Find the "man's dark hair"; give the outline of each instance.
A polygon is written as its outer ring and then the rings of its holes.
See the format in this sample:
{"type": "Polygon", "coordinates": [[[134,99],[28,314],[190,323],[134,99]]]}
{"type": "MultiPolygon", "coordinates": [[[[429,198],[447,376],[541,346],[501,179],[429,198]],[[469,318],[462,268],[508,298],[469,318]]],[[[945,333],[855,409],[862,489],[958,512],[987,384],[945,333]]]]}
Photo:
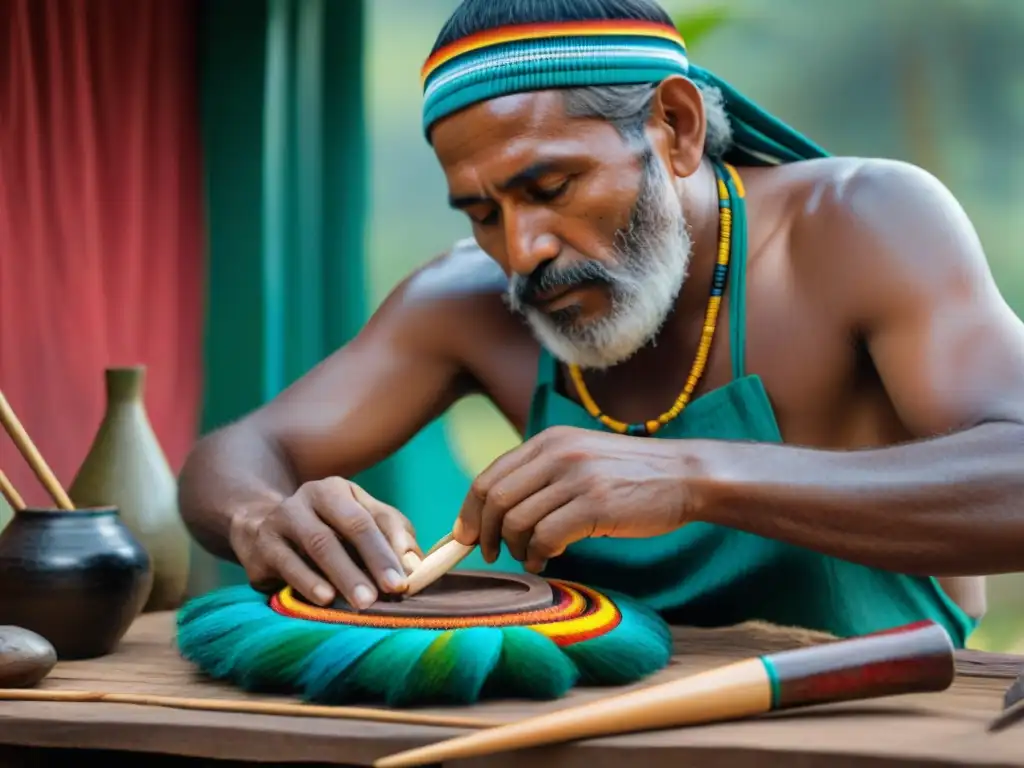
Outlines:
{"type": "MultiPolygon", "coordinates": [[[[643,21],[673,25],[672,19],[656,0],[463,0],[443,26],[436,40],[432,53],[449,44],[468,36],[502,26],[571,21],[622,20],[643,21]]],[[[603,120],[611,122],[626,140],[642,140],[645,126],[650,114],[650,104],[658,83],[570,88],[564,90],[566,110],[570,117],[603,120]]],[[[732,138],[720,91],[698,82],[704,98],[707,126],[704,153],[718,158],[730,147],[732,138]]]]}

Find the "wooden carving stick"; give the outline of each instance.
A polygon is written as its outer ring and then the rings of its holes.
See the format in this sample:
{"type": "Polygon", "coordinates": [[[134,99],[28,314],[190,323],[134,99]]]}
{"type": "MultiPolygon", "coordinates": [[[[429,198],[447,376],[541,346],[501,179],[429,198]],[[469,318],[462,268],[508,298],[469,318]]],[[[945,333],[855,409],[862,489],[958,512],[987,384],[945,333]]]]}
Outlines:
{"type": "Polygon", "coordinates": [[[21,496],[4,473],[0,470],[0,493],[15,511],[20,511],[25,508],[25,504],[21,496]]]}
{"type": "Polygon", "coordinates": [[[11,438],[20,452],[58,507],[64,510],[74,510],[74,505],[32,442],[4,395],[0,391],[0,423],[11,438]]]}
{"type": "Polygon", "coordinates": [[[450,542],[454,539],[453,533],[448,533],[434,544],[428,551],[426,554],[428,556],[439,549],[443,546],[450,542]]]}
{"type": "Polygon", "coordinates": [[[418,593],[435,582],[455,567],[474,549],[475,545],[468,546],[460,544],[449,534],[436,544],[409,576],[407,581],[408,587],[403,596],[410,597],[418,593]]]}
{"type": "Polygon", "coordinates": [[[948,633],[935,622],[922,622],[893,631],[752,658],[678,680],[546,714],[386,757],[375,762],[375,768],[398,768],[431,764],[568,741],[645,730],[695,725],[746,718],[781,709],[910,693],[938,691],[948,688],[955,676],[954,649],[948,633]]]}

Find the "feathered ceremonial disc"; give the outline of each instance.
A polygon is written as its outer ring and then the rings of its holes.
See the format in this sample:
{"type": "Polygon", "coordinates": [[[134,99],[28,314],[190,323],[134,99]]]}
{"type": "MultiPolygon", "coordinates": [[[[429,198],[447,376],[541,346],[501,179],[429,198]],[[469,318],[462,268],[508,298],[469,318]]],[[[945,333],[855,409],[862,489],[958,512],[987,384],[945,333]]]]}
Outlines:
{"type": "Polygon", "coordinates": [[[556,699],[575,685],[621,685],[634,682],[666,666],[672,653],[669,629],[657,614],[625,596],[602,593],[583,585],[522,574],[458,571],[448,574],[416,596],[396,601],[382,601],[359,613],[340,600],[328,609],[312,605],[288,587],[269,598],[247,586],[223,588],[194,599],[178,615],[178,644],[181,655],[213,678],[229,681],[246,690],[291,693],[320,704],[383,703],[397,707],[447,703],[464,704],[487,698],[556,699]]]}

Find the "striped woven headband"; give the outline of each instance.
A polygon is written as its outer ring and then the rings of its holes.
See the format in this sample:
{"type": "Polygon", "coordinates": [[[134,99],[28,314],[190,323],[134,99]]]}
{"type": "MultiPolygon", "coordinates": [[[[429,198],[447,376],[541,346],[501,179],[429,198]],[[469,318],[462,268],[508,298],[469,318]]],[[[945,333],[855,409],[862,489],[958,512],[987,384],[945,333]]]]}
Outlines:
{"type": "Polygon", "coordinates": [[[674,27],[650,22],[613,20],[535,24],[501,27],[466,37],[441,48],[426,61],[420,73],[424,94],[423,129],[428,135],[431,126],[440,119],[475,103],[518,92],[558,88],[657,82],[673,75],[688,75],[689,65],[684,40],[674,27]]]}

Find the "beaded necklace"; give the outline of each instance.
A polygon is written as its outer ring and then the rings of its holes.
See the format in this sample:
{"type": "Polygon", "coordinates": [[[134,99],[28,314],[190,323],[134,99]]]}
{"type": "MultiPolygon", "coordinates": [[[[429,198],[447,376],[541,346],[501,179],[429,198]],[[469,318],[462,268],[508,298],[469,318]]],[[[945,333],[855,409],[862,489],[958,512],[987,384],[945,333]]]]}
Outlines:
{"type": "MultiPolygon", "coordinates": [[[[732,238],[732,222],[731,191],[725,174],[719,165],[715,163],[720,215],[718,253],[699,346],[685,386],[671,408],[655,419],[633,424],[619,421],[603,413],[590,394],[584,381],[581,369],[575,365],[569,365],[568,370],[581,401],[590,416],[617,433],[639,436],[649,436],[680,415],[688,404],[704,373],[717,326],[719,312],[729,269],[732,238]]],[[[737,187],[738,194],[742,196],[742,187],[738,174],[732,166],[726,165],[727,172],[737,187]]]]}

